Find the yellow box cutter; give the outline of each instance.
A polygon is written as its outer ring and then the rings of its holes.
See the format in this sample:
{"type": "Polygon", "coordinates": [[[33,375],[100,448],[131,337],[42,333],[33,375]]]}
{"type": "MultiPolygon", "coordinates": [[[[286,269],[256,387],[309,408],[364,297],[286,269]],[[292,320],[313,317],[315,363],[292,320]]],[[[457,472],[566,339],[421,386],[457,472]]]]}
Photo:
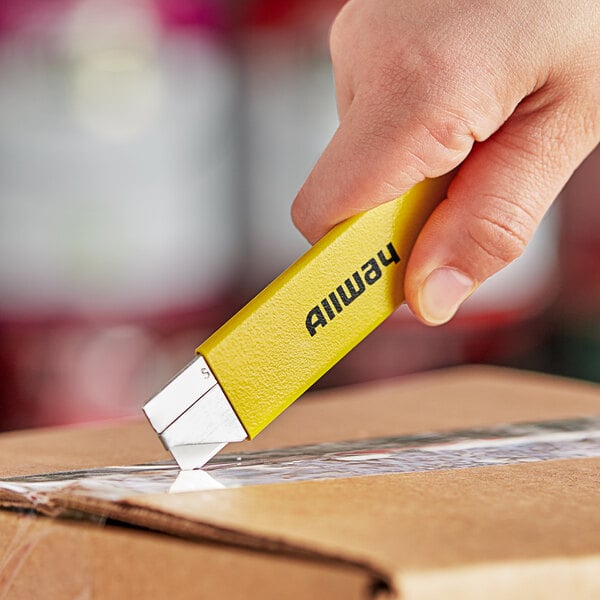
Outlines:
{"type": "Polygon", "coordinates": [[[403,300],[403,278],[408,257],[420,230],[435,207],[445,195],[449,177],[423,181],[397,199],[350,218],[336,226],[195,350],[197,357],[144,406],[143,410],[164,444],[182,469],[200,468],[228,443],[253,438],[394,311],[403,300]]]}

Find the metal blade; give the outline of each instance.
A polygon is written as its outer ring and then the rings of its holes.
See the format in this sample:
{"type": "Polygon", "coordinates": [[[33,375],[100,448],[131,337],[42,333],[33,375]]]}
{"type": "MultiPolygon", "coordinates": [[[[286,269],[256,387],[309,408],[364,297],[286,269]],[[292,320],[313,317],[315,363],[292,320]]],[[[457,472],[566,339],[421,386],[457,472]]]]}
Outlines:
{"type": "Polygon", "coordinates": [[[193,444],[170,447],[170,451],[182,470],[200,469],[229,442],[218,442],[220,443],[197,444],[193,444]]]}

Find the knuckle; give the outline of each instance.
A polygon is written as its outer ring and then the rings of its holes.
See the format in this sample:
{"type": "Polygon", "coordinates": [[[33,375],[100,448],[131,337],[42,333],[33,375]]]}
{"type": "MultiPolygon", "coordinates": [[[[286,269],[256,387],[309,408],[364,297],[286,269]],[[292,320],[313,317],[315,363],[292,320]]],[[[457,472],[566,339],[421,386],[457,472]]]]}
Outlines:
{"type": "Polygon", "coordinates": [[[410,136],[412,153],[419,162],[423,176],[428,177],[435,177],[443,174],[458,166],[469,153],[474,143],[474,138],[468,123],[463,119],[444,110],[429,108],[426,112],[414,120],[412,132],[410,136]]]}
{"type": "Polygon", "coordinates": [[[369,122],[370,132],[374,137],[392,144],[399,149],[405,148],[413,156],[406,157],[419,163],[424,176],[431,177],[438,176],[454,168],[468,155],[475,141],[475,135],[472,124],[474,117],[461,108],[458,101],[454,102],[452,98],[438,99],[429,87],[431,83],[403,78],[405,74],[397,72],[388,64],[381,68],[376,81],[364,94],[371,113],[377,116],[369,122]]]}
{"type": "Polygon", "coordinates": [[[360,136],[362,145],[376,149],[386,148],[394,157],[395,163],[404,165],[405,170],[418,171],[419,178],[439,176],[455,168],[469,153],[475,141],[468,123],[459,116],[444,110],[422,104],[408,107],[410,118],[406,118],[406,102],[402,110],[398,108],[398,103],[381,95],[369,101],[369,111],[374,116],[360,126],[364,128],[360,136]]]}
{"type": "Polygon", "coordinates": [[[444,165],[449,168],[453,168],[457,160],[462,160],[470,151],[474,142],[474,136],[471,128],[466,119],[462,117],[445,110],[434,110],[429,116],[427,120],[421,122],[421,127],[423,128],[425,136],[429,141],[431,146],[440,154],[440,158],[450,162],[444,165]]]}
{"type": "Polygon", "coordinates": [[[466,233],[479,250],[500,265],[504,266],[522,255],[537,225],[537,220],[525,209],[518,203],[498,197],[484,198],[480,206],[486,207],[471,215],[466,228],[466,233]]]}

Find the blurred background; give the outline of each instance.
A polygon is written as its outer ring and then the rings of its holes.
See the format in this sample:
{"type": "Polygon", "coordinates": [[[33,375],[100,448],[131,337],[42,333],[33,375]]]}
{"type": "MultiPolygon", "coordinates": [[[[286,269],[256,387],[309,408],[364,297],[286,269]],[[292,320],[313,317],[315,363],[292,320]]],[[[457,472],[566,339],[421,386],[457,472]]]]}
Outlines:
{"type": "MultiPolygon", "coordinates": [[[[342,0],[2,0],[0,7],[0,429],[4,430],[138,415],[141,404],[192,358],[195,346],[309,246],[290,224],[289,212],[292,199],[338,125],[326,34],[342,0]]],[[[333,386],[473,362],[506,365],[600,381],[600,157],[598,151],[580,168],[522,258],[484,285],[449,325],[434,330],[418,324],[403,307],[331,371],[318,385],[333,386]]]]}

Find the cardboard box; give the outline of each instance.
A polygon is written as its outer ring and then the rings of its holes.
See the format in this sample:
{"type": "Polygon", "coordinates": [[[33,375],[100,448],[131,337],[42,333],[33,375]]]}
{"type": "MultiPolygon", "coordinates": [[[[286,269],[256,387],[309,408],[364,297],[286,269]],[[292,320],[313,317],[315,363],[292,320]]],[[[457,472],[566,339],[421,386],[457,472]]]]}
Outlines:
{"type": "MultiPolygon", "coordinates": [[[[573,598],[600,598],[600,457],[583,458],[286,483],[180,494],[133,495],[117,500],[90,497],[61,488],[36,506],[35,499],[12,494],[0,486],[0,502],[7,510],[0,512],[0,598],[249,598],[573,598]],[[58,515],[64,518],[32,517],[31,510],[58,515]]],[[[255,441],[226,448],[227,453],[326,442],[489,427],[501,424],[570,419],[600,415],[600,390],[596,386],[537,375],[487,368],[463,368],[398,380],[310,394],[293,406],[255,441]]],[[[11,433],[0,436],[0,477],[165,460],[166,454],[146,423],[123,423],[109,426],[11,433]]]]}

